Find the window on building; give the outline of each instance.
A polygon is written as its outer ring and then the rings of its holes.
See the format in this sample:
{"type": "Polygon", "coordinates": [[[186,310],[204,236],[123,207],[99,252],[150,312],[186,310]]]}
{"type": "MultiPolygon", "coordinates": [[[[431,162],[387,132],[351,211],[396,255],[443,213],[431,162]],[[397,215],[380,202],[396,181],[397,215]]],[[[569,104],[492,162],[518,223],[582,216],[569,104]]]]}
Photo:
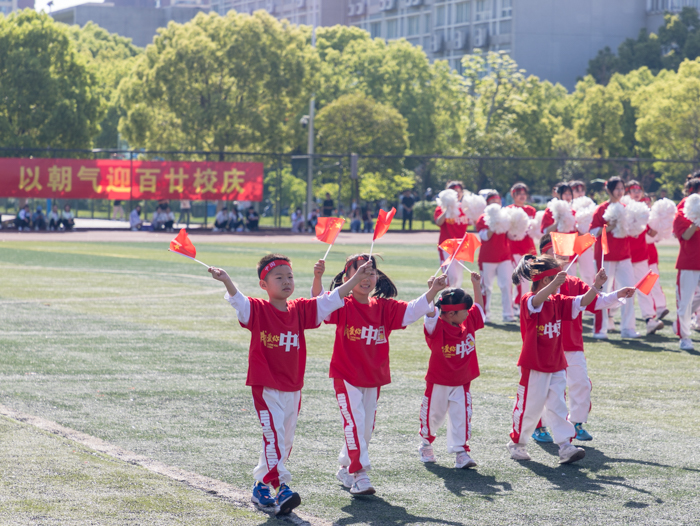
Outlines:
{"type": "Polygon", "coordinates": [[[370,34],[372,38],[376,38],[381,37],[381,22],[374,22],[370,24],[370,34]]]}
{"type": "Polygon", "coordinates": [[[398,19],[387,20],[386,27],[386,39],[393,39],[398,38],[398,19]]]}
{"type": "Polygon", "coordinates": [[[489,20],[490,18],[490,4],[489,0],[476,0],[475,19],[476,21],[489,20]]]}
{"type": "Polygon", "coordinates": [[[412,16],[407,18],[407,35],[412,36],[416,35],[420,33],[420,16],[412,16]]]}
{"type": "Polygon", "coordinates": [[[512,17],[512,0],[501,0],[502,4],[501,5],[501,17],[505,18],[512,17]]]}
{"type": "Polygon", "coordinates": [[[445,16],[446,6],[442,5],[444,6],[439,6],[436,8],[436,12],[435,27],[441,27],[445,25],[445,16]]]}
{"type": "Polygon", "coordinates": [[[466,2],[462,2],[455,4],[455,22],[458,23],[469,22],[470,16],[470,3],[466,2]]]}
{"type": "Polygon", "coordinates": [[[431,31],[431,17],[430,13],[429,13],[425,15],[424,22],[424,32],[427,33],[431,31]]]}
{"type": "Polygon", "coordinates": [[[511,32],[511,20],[501,20],[499,26],[499,34],[503,35],[504,34],[510,34],[511,32]]]}

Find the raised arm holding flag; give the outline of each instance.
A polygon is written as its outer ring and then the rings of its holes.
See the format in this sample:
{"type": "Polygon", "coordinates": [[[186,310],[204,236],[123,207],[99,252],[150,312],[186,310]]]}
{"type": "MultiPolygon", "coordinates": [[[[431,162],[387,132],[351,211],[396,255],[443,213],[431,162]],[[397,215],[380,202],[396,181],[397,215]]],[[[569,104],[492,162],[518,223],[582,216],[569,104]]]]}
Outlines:
{"type": "Polygon", "coordinates": [[[179,254],[192,260],[208,268],[212,268],[210,266],[196,259],[196,249],[189,238],[185,229],[183,228],[175,238],[170,243],[169,251],[179,254]]]}

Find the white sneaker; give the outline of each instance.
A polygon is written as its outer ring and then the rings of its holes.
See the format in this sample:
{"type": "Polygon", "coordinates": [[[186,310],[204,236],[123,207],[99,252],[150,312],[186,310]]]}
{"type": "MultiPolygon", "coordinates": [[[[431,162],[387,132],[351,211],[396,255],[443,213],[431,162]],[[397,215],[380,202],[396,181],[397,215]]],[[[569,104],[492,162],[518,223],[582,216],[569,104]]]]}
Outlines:
{"type": "Polygon", "coordinates": [[[531,460],[531,456],[527,453],[525,444],[517,444],[512,442],[508,443],[507,447],[510,453],[512,459],[517,460],[522,460],[527,461],[531,460]]]}
{"type": "Polygon", "coordinates": [[[693,341],[689,338],[682,338],[680,341],[680,350],[687,351],[692,351],[694,350],[693,341]]]}
{"type": "Polygon", "coordinates": [[[214,232],[218,232],[221,230],[217,227],[213,227],[212,231],[214,232]]]}
{"type": "Polygon", "coordinates": [[[663,328],[665,323],[657,319],[649,319],[646,324],[646,335],[648,336],[663,328]]]}
{"type": "Polygon", "coordinates": [[[434,456],[434,452],[433,448],[431,444],[423,444],[417,449],[419,450],[420,460],[425,463],[432,463],[436,462],[436,457],[434,456]]]}
{"type": "Polygon", "coordinates": [[[491,319],[490,316],[486,315],[484,319],[484,323],[489,324],[487,323],[491,323],[491,319]]]}
{"type": "Polygon", "coordinates": [[[514,322],[516,321],[514,317],[512,316],[505,316],[507,317],[503,317],[503,321],[506,322],[514,322]]]}
{"type": "Polygon", "coordinates": [[[669,314],[669,310],[666,307],[659,312],[657,312],[657,319],[661,320],[666,316],[669,314]]]}
{"type": "Polygon", "coordinates": [[[465,450],[461,452],[457,453],[455,463],[455,468],[460,469],[474,467],[478,465],[469,455],[465,450]]]}
{"type": "Polygon", "coordinates": [[[608,331],[614,331],[615,329],[615,322],[613,317],[609,317],[608,320],[608,331]]]}
{"type": "Polygon", "coordinates": [[[371,495],[375,494],[376,490],[372,485],[370,481],[369,477],[366,472],[362,472],[360,475],[354,478],[354,483],[350,489],[350,493],[356,495],[371,495]]]}
{"type": "Polygon", "coordinates": [[[344,487],[348,488],[352,487],[354,481],[354,477],[349,473],[346,467],[341,466],[336,474],[336,478],[342,483],[344,487]]]}
{"type": "Polygon", "coordinates": [[[593,338],[602,340],[603,339],[608,339],[608,336],[606,332],[594,332],[593,337],[593,338]]]}
{"type": "Polygon", "coordinates": [[[559,463],[562,464],[572,463],[582,459],[585,457],[585,450],[581,448],[574,446],[568,442],[560,444],[559,453],[560,458],[559,463]]]}
{"type": "Polygon", "coordinates": [[[635,330],[624,329],[622,330],[621,331],[621,338],[638,338],[642,336],[635,330]]]}

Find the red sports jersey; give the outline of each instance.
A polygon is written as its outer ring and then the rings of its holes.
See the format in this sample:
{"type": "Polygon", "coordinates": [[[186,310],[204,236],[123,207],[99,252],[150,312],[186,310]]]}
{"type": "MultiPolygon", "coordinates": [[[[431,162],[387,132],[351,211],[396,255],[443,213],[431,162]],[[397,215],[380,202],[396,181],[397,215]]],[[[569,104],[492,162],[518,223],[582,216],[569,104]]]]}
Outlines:
{"type": "MultiPolygon", "coordinates": [[[[537,255],[537,253],[533,239],[528,234],[521,241],[509,240],[510,250],[511,254],[519,254],[524,255],[528,254],[537,255]]],[[[521,207],[527,214],[531,218],[535,218],[536,212],[536,208],[526,205],[521,207]]],[[[512,204],[507,207],[510,208],[517,208],[518,205],[512,204]]]]}
{"type": "Polygon", "coordinates": [[[657,266],[659,261],[658,256],[658,254],[655,243],[649,243],[647,244],[648,256],[648,261],[649,265],[657,264],[657,266]]]}
{"type": "MultiPolygon", "coordinates": [[[[608,229],[607,237],[609,253],[605,255],[605,260],[610,261],[620,261],[631,258],[629,237],[619,238],[614,237],[608,229]]],[[[601,228],[608,223],[603,219],[603,215],[611,202],[607,201],[597,206],[591,222],[590,229],[601,228]]],[[[595,249],[595,255],[596,261],[600,262],[602,253],[601,235],[599,235],[596,242],[595,249]]]]}
{"type": "Polygon", "coordinates": [[[456,327],[444,321],[438,317],[436,325],[431,335],[424,327],[426,341],[431,351],[428,369],[425,379],[427,383],[449,386],[457,386],[467,384],[479,376],[479,370],[474,335],[475,331],[484,327],[484,321],[479,306],[475,304],[469,309],[467,318],[460,327],[456,327]]]}
{"type": "MultiPolygon", "coordinates": [[[[583,316],[578,316],[573,320],[564,318],[562,321],[562,334],[561,341],[564,351],[584,351],[583,332],[583,316]]],[[[567,275],[566,280],[559,290],[559,293],[565,296],[575,297],[586,294],[590,289],[588,285],[576,276],[567,275]]],[[[597,298],[585,308],[589,311],[594,312],[597,298]]]]}
{"type": "MultiPolygon", "coordinates": [[[[511,259],[511,255],[510,248],[506,233],[500,234],[493,233],[490,239],[487,241],[482,240],[482,244],[480,248],[478,259],[478,263],[498,263],[511,259]]],[[[479,218],[476,225],[477,232],[488,228],[485,222],[485,216],[482,214],[479,218]]]]}
{"type": "Polygon", "coordinates": [[[553,294],[542,304],[542,310],[538,313],[530,313],[527,304],[530,297],[535,294],[528,292],[521,298],[521,308],[520,321],[523,344],[522,349],[517,365],[525,369],[529,369],[547,373],[560,371],[568,368],[561,339],[562,320],[571,320],[574,297],[558,294],[553,294]]]}
{"type": "Polygon", "coordinates": [[[350,294],[344,298],[344,307],[333,312],[326,323],[337,325],[334,347],[330,365],[329,377],[344,380],[356,387],[379,387],[390,383],[389,336],[393,330],[403,329],[403,318],[409,303],[392,299],[376,298],[369,298],[369,304],[361,304],[350,294]]]}
{"type": "MultiPolygon", "coordinates": [[[[460,216],[457,218],[446,218],[444,223],[440,227],[440,234],[438,244],[439,244],[448,239],[459,238],[463,238],[466,232],[468,224],[468,219],[466,215],[464,215],[460,207],[460,216]]],[[[443,212],[442,208],[438,206],[435,211],[434,216],[435,221],[443,212]]]]}
{"type": "MultiPolygon", "coordinates": [[[[544,233],[545,229],[555,223],[554,219],[553,214],[550,208],[546,208],[543,215],[540,229],[541,233],[544,233]]],[[[569,233],[578,232],[576,228],[574,228],[568,232],[563,233],[569,233]]],[[[572,213],[575,217],[575,213],[573,210],[572,213]]]]}
{"type": "Polygon", "coordinates": [[[257,298],[250,298],[250,317],[246,326],[241,322],[241,326],[251,331],[252,335],[249,352],[249,365],[246,386],[263,386],[282,391],[298,391],[303,387],[306,359],[306,348],[304,330],[318,327],[316,299],[299,298],[287,302],[287,312],[279,311],[269,301],[257,298]]]}
{"type": "Polygon", "coordinates": [[[676,269],[681,270],[700,270],[700,230],[696,230],[692,237],[688,241],[682,238],[683,233],[692,225],[691,221],[687,219],[683,213],[685,198],[678,204],[673,223],[673,232],[675,237],[679,240],[680,246],[680,250],[677,258],[676,269]]]}

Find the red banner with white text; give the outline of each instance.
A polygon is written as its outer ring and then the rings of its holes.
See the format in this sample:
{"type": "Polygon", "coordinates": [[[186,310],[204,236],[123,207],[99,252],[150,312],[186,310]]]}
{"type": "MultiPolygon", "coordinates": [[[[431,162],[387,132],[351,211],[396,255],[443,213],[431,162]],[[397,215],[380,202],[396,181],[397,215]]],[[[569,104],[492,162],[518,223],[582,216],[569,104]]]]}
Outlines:
{"type": "Polygon", "coordinates": [[[23,197],[74,199],[145,200],[171,199],[261,201],[263,194],[263,164],[254,162],[200,162],[136,161],[109,159],[90,160],[29,158],[0,158],[0,197],[23,197]]]}

